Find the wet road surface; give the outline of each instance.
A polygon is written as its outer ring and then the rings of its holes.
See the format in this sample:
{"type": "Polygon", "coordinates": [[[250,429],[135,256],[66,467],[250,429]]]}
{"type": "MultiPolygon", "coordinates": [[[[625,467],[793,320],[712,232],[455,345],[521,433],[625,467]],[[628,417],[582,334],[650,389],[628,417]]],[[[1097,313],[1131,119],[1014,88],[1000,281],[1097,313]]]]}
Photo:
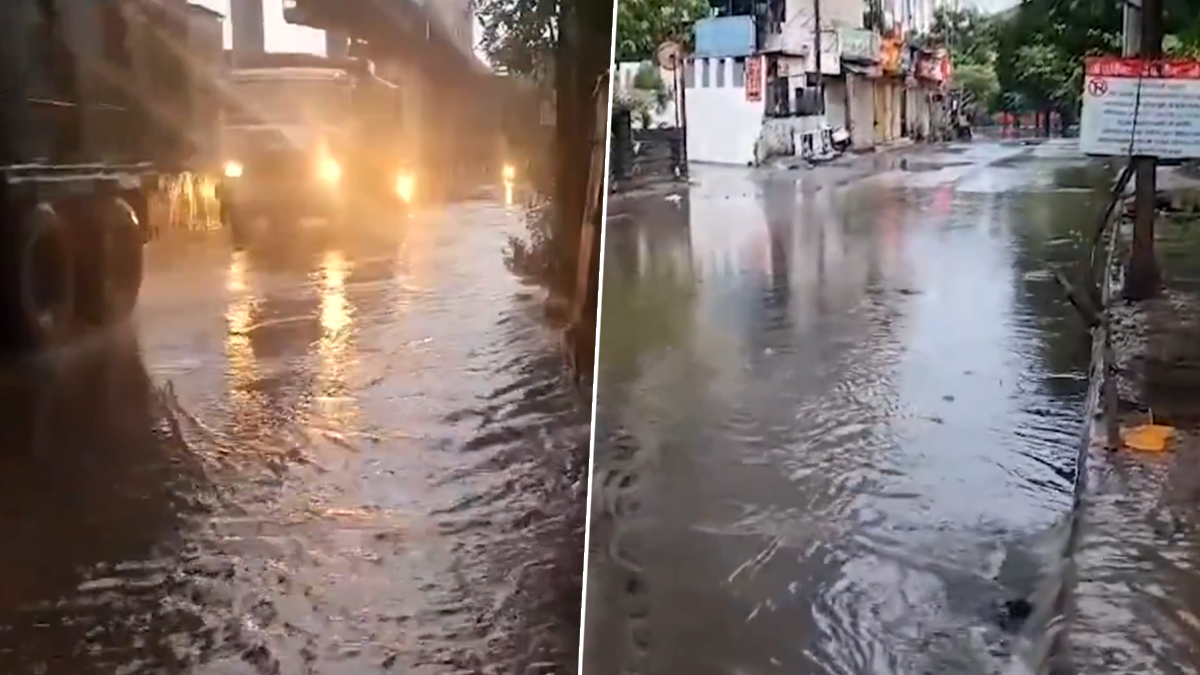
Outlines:
{"type": "Polygon", "coordinates": [[[1096,188],[1105,179],[1067,144],[1029,146],[983,142],[874,158],[865,178],[848,170],[763,173],[699,167],[688,199],[647,201],[609,228],[606,264],[584,671],[611,673],[997,673],[1017,648],[1004,602],[1030,595],[1046,575],[1061,521],[1069,510],[1086,383],[1088,340],[1054,283],[1051,269],[1077,260],[1079,243],[1069,232],[1103,205],[1096,188]]]}
{"type": "MultiPolygon", "coordinates": [[[[6,443],[0,482],[0,672],[81,675],[89,673],[295,674],[567,672],[577,647],[583,490],[579,486],[588,440],[588,405],[563,377],[557,336],[543,321],[539,291],[520,285],[504,268],[501,254],[508,235],[524,231],[516,215],[497,205],[476,201],[404,222],[378,222],[320,240],[300,237],[238,253],[219,240],[152,248],[142,303],[132,330],[115,330],[56,357],[57,381],[7,374],[9,409],[40,409],[44,428],[37,445],[6,443]]],[[[28,430],[5,435],[28,439],[28,430]]]]}

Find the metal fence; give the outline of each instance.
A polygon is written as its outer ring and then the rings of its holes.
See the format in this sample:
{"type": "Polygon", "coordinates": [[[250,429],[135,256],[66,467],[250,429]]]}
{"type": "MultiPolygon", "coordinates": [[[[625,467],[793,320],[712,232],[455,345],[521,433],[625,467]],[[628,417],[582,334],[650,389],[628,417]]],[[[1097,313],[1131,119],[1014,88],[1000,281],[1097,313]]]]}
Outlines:
{"type": "Polygon", "coordinates": [[[673,127],[633,130],[631,110],[614,107],[612,119],[609,166],[610,186],[619,189],[624,186],[632,187],[645,182],[664,179],[684,179],[687,175],[687,165],[685,153],[685,134],[683,129],[673,127]]]}

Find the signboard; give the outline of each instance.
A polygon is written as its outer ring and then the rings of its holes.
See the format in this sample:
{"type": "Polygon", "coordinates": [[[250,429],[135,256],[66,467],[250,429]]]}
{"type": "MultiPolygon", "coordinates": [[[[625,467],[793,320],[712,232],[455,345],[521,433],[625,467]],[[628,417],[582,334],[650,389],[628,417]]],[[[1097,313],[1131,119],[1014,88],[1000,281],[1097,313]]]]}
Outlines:
{"type": "Polygon", "coordinates": [[[751,56],[746,59],[745,84],[746,100],[752,102],[757,102],[762,100],[763,81],[762,64],[762,57],[758,56],[751,56]]]}
{"type": "Polygon", "coordinates": [[[1116,57],[1091,57],[1086,60],[1080,128],[1080,146],[1084,153],[1095,155],[1141,155],[1180,159],[1200,158],[1200,60],[1157,60],[1116,57]]]}
{"type": "Polygon", "coordinates": [[[882,70],[885,74],[896,74],[902,72],[902,44],[900,40],[891,37],[880,40],[879,62],[882,70]]]}
{"type": "Polygon", "coordinates": [[[936,83],[940,83],[947,80],[947,65],[948,59],[943,50],[939,50],[939,52],[933,55],[925,54],[920,55],[916,63],[916,74],[918,78],[936,83]]]}
{"type": "Polygon", "coordinates": [[[742,57],[754,54],[756,50],[757,34],[753,15],[736,15],[734,16],[710,17],[695,22],[694,29],[694,55],[698,57],[721,58],[742,57]]]}
{"type": "Polygon", "coordinates": [[[839,28],[838,33],[838,40],[843,58],[854,59],[866,61],[876,61],[879,56],[879,39],[877,34],[870,30],[850,28],[839,28]]]}

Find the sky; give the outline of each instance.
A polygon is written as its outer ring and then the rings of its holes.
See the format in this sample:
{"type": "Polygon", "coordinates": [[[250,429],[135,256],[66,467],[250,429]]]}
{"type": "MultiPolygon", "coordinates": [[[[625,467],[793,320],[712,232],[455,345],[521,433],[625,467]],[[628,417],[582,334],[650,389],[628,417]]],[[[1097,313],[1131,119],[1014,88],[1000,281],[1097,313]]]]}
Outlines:
{"type": "MultiPolygon", "coordinates": [[[[291,52],[307,52],[321,54],[325,53],[324,31],[287,24],[283,19],[282,0],[263,0],[265,22],[265,43],[268,51],[291,52]]],[[[230,0],[191,0],[196,3],[216,11],[227,17],[225,24],[225,45],[229,48],[231,37],[231,25],[228,19],[230,12],[230,0]]]]}
{"type": "MultiPolygon", "coordinates": [[[[274,52],[307,52],[319,54],[325,54],[324,31],[285,23],[283,17],[282,0],[262,0],[264,8],[264,29],[266,50],[274,52]]],[[[230,13],[230,0],[192,0],[192,2],[209,8],[229,17],[230,13]]],[[[227,17],[225,24],[225,46],[229,48],[231,39],[231,25],[227,17]]],[[[482,29],[476,20],[475,33],[477,42],[482,29]]],[[[483,58],[482,54],[476,46],[476,54],[483,58]]]]}
{"type": "Polygon", "coordinates": [[[962,7],[972,7],[987,13],[996,13],[1010,8],[1018,4],[1019,0],[963,0],[962,7]]]}

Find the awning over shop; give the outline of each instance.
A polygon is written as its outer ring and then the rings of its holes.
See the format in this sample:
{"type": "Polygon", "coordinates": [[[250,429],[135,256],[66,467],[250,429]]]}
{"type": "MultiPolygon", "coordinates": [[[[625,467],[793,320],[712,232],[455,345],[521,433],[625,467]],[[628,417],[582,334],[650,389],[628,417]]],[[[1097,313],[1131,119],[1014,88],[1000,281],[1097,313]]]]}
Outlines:
{"type": "Polygon", "coordinates": [[[843,73],[856,75],[862,77],[868,77],[872,78],[881,76],[881,70],[879,64],[872,61],[851,59],[843,57],[841,63],[843,73]]]}

